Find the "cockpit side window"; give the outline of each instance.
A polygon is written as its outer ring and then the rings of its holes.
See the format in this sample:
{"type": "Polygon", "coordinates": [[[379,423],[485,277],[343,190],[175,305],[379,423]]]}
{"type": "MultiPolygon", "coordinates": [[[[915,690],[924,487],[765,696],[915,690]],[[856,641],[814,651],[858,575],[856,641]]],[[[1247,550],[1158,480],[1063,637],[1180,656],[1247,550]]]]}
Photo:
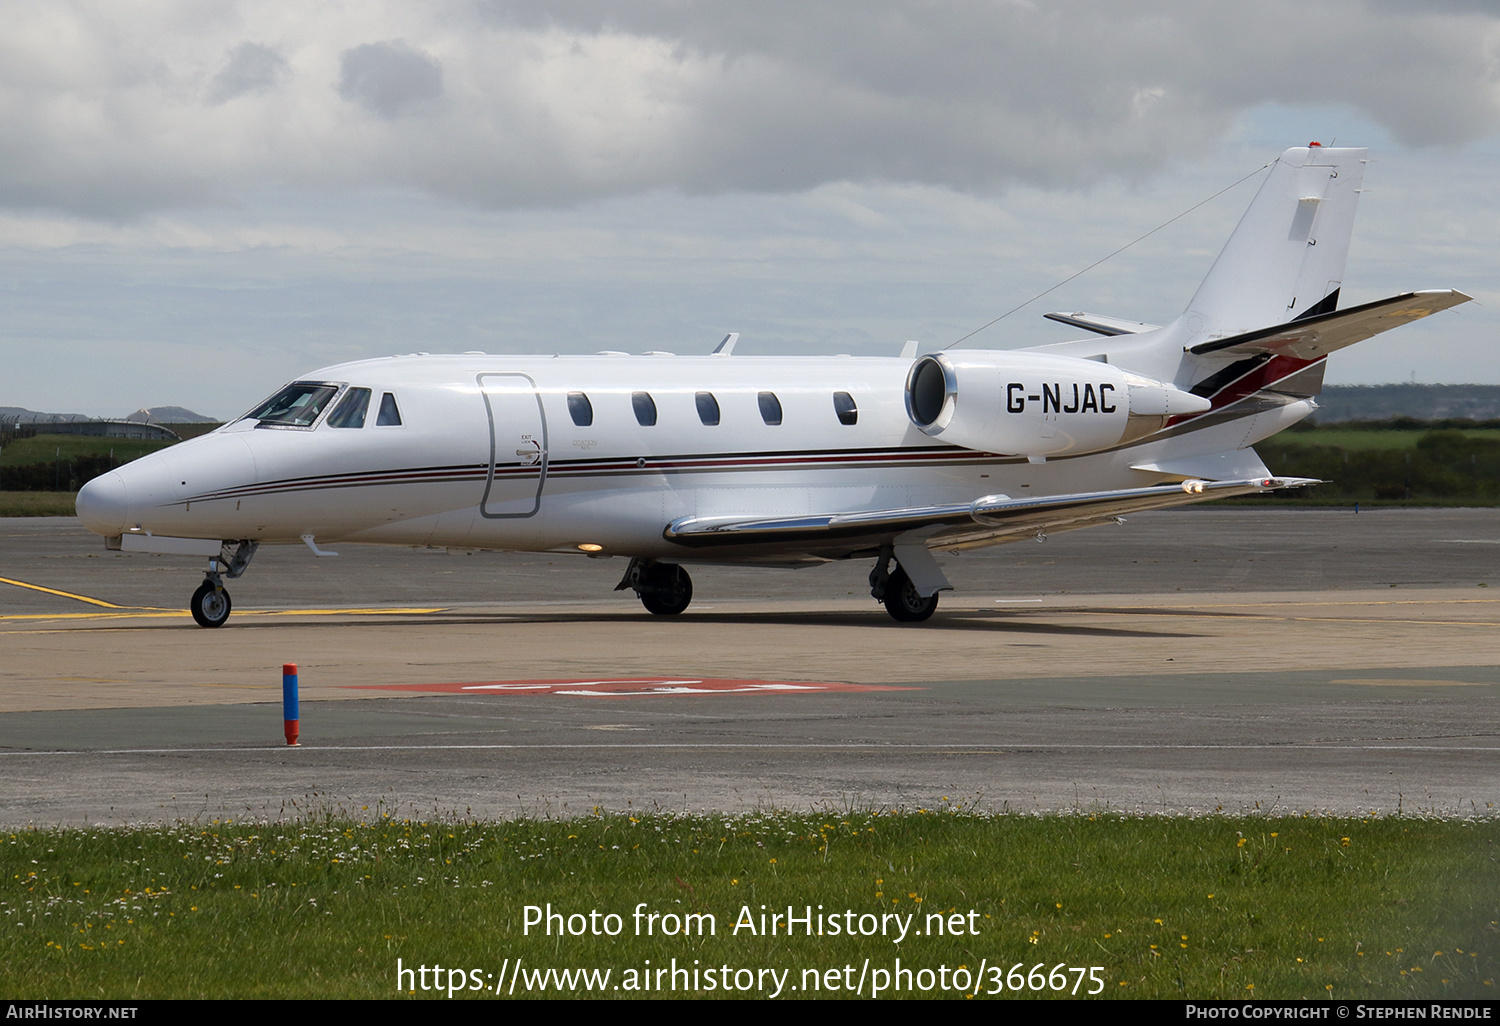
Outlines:
{"type": "Polygon", "coordinates": [[[250,412],[245,418],[258,421],[257,427],[310,427],[339,390],[338,384],[314,382],[294,382],[281,390],[250,412]]]}
{"type": "Polygon", "coordinates": [[[359,429],[364,426],[367,410],[371,396],[371,390],[367,388],[351,388],[329,416],[327,423],[330,427],[359,429]]]}
{"type": "Polygon", "coordinates": [[[398,426],[402,424],[402,419],[394,395],[387,391],[382,397],[376,423],[377,426],[398,426]]]}

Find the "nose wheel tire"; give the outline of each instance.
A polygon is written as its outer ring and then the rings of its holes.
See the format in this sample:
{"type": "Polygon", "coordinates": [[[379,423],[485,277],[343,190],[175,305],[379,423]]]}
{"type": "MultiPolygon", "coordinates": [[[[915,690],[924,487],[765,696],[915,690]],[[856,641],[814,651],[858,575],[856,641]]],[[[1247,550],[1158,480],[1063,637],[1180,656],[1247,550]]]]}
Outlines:
{"type": "Polygon", "coordinates": [[[925,599],[920,596],[904,570],[898,567],[887,579],[883,601],[889,615],[899,622],[921,622],[930,618],[938,605],[938,597],[936,593],[925,599]]]}
{"type": "Polygon", "coordinates": [[[679,564],[655,564],[649,570],[639,589],[639,596],[645,608],[653,614],[666,616],[680,614],[689,606],[692,596],[692,584],[689,575],[679,564]]]}
{"type": "Polygon", "coordinates": [[[207,628],[220,627],[228,618],[231,611],[231,600],[228,592],[221,587],[217,588],[212,582],[205,580],[193,594],[190,604],[190,610],[195,621],[201,626],[207,628]]]}

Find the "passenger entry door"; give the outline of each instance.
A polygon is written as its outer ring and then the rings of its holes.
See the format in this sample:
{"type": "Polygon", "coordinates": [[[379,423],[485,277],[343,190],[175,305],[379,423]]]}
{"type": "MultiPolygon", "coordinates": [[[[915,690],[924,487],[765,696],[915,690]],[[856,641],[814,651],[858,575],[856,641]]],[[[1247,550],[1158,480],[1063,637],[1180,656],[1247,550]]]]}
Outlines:
{"type": "Polygon", "coordinates": [[[490,458],[485,490],[480,506],[481,515],[490,519],[532,517],[538,512],[548,464],[546,423],[541,399],[533,378],[523,373],[486,373],[477,377],[485,401],[490,431],[490,458]]]}

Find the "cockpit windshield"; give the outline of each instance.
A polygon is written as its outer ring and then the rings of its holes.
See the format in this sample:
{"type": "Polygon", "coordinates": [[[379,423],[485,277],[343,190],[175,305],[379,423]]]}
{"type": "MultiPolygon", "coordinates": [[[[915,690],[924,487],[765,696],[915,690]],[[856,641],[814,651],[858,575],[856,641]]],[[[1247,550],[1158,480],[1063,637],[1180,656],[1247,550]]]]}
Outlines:
{"type": "Polygon", "coordinates": [[[338,392],[340,386],[336,384],[313,382],[294,382],[284,388],[246,415],[246,419],[253,419],[259,422],[258,426],[309,427],[315,422],[322,411],[338,392]]]}

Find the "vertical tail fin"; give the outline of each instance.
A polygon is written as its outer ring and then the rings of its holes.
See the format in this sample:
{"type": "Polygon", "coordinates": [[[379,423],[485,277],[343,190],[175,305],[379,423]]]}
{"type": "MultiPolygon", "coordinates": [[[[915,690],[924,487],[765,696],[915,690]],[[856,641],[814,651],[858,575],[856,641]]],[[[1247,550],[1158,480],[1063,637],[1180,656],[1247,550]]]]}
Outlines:
{"type": "Polygon", "coordinates": [[[1335,310],[1350,242],[1367,149],[1327,148],[1315,145],[1289,149],[1281,155],[1182,317],[1186,346],[1335,310]]]}

